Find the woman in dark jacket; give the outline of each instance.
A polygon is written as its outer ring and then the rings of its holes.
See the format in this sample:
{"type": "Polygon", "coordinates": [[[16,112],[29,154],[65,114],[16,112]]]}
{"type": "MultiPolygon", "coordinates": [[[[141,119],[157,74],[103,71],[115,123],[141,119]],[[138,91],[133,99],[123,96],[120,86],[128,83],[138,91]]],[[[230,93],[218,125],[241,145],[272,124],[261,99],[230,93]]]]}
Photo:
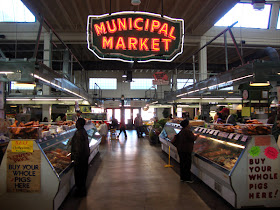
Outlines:
{"type": "Polygon", "coordinates": [[[83,118],[79,118],[76,122],[76,126],[77,130],[74,135],[72,139],[71,146],[71,159],[74,160],[74,168],[75,184],[77,188],[77,194],[80,196],[85,196],[86,194],[86,181],[88,169],[88,160],[90,153],[88,135],[85,129],[84,130],[85,121],[83,118]]]}
{"type": "Polygon", "coordinates": [[[171,142],[176,146],[179,155],[180,161],[180,178],[182,182],[186,182],[190,183],[194,182],[191,179],[191,170],[190,172],[192,161],[192,154],[194,141],[197,139],[198,135],[194,135],[192,131],[189,128],[189,121],[190,120],[186,119],[179,124],[182,126],[182,130],[177,134],[171,142]]]}

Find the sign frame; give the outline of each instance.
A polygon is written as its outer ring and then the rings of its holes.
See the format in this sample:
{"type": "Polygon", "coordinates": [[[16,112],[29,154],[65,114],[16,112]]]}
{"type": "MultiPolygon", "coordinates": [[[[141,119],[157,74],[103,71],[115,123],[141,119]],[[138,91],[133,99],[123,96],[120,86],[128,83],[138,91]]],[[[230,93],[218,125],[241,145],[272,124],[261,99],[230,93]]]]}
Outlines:
{"type": "Polygon", "coordinates": [[[104,60],[113,60],[132,63],[136,61],[140,63],[150,62],[154,61],[171,62],[183,52],[184,38],[184,21],[183,19],[173,18],[163,15],[153,13],[138,11],[121,11],[123,12],[118,12],[109,14],[97,15],[89,15],[87,19],[87,39],[88,49],[96,55],[99,59],[104,60]],[[181,27],[179,29],[180,33],[178,36],[179,40],[179,44],[177,47],[177,53],[175,49],[171,54],[170,58],[164,57],[164,55],[162,59],[156,58],[152,58],[156,56],[151,56],[151,58],[144,59],[145,56],[141,57],[135,57],[131,56],[131,58],[123,54],[114,53],[103,54],[101,57],[101,53],[99,54],[97,47],[94,49],[91,48],[91,43],[93,39],[91,35],[91,26],[90,22],[92,18],[99,19],[103,19],[111,16],[125,15],[129,15],[129,14],[133,15],[138,14],[144,16],[154,17],[156,18],[165,20],[171,22],[177,22],[179,23],[181,27]],[[105,57],[110,55],[112,54],[115,56],[109,57],[105,57]]]}

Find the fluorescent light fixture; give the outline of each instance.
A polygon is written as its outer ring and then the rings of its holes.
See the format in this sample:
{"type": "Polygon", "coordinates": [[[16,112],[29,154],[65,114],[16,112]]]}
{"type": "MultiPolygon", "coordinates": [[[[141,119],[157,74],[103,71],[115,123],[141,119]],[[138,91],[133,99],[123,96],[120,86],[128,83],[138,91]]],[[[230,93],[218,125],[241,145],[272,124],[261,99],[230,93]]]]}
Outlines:
{"type": "Polygon", "coordinates": [[[41,99],[38,98],[34,99],[31,100],[35,101],[55,101],[58,99],[48,98],[43,98],[41,99]]]}
{"type": "Polygon", "coordinates": [[[24,98],[26,99],[22,98],[13,98],[15,99],[10,98],[5,100],[8,101],[29,101],[32,99],[28,99],[24,98]]]}
{"type": "Polygon", "coordinates": [[[157,101],[153,102],[150,104],[155,104],[159,102],[157,101]]]}
{"type": "Polygon", "coordinates": [[[224,98],[203,98],[201,99],[208,100],[224,100],[224,98]]]}
{"type": "Polygon", "coordinates": [[[0,72],[0,74],[13,74],[15,72],[4,71],[2,72],[0,72]]]}
{"type": "Polygon", "coordinates": [[[230,94],[231,94],[235,93],[232,91],[227,92],[230,94]]]}
{"type": "Polygon", "coordinates": [[[227,98],[225,99],[232,100],[242,100],[242,98],[227,98]]]}
{"type": "Polygon", "coordinates": [[[84,99],[79,99],[81,98],[77,99],[66,98],[64,99],[57,99],[60,101],[79,101],[84,99]]]}
{"type": "Polygon", "coordinates": [[[16,105],[12,105],[9,107],[14,107],[12,108],[18,107],[16,105]]]}
{"type": "Polygon", "coordinates": [[[266,82],[250,82],[250,86],[269,86],[270,84],[270,82],[268,81],[266,82]]]}
{"type": "Polygon", "coordinates": [[[202,98],[198,97],[196,98],[180,98],[183,99],[188,99],[193,100],[200,99],[202,98]]]}
{"type": "Polygon", "coordinates": [[[240,145],[228,142],[226,144],[236,147],[244,149],[246,147],[241,145],[240,145]]]}
{"type": "Polygon", "coordinates": [[[24,83],[16,82],[15,81],[14,86],[23,87],[36,87],[36,83],[24,83]]]}

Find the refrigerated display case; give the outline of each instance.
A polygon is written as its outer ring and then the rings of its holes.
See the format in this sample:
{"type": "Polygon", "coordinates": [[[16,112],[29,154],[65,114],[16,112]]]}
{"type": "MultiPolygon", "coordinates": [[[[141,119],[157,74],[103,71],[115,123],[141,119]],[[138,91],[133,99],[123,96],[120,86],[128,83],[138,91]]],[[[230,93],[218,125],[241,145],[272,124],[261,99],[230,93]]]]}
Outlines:
{"type": "MultiPolygon", "coordinates": [[[[193,132],[200,134],[194,144],[192,164],[191,172],[195,175],[236,208],[252,207],[256,206],[271,207],[280,207],[280,196],[279,192],[280,188],[280,164],[279,149],[273,136],[271,135],[253,135],[251,136],[238,133],[230,133],[219,130],[210,129],[201,127],[192,127],[193,132]]],[[[181,125],[174,123],[167,123],[160,135],[160,139],[162,146],[162,150],[168,153],[170,148],[170,156],[179,162],[179,158],[176,147],[169,142],[181,129],[181,125]]]]}
{"type": "MultiPolygon", "coordinates": [[[[71,160],[71,152],[70,142],[76,130],[77,129],[72,129],[59,134],[43,137],[39,139],[11,139],[3,159],[0,169],[0,200],[1,206],[5,209],[18,209],[23,205],[29,209],[58,209],[65,198],[74,185],[74,175],[73,164],[71,160]],[[21,145],[21,147],[17,147],[17,145],[21,145]],[[36,174],[38,175],[35,181],[36,174]],[[17,202],[19,199],[21,202],[17,202]]],[[[101,137],[97,131],[96,127],[91,123],[86,125],[85,125],[89,138],[90,154],[89,163],[99,151],[99,145],[101,141],[101,137]]]]}

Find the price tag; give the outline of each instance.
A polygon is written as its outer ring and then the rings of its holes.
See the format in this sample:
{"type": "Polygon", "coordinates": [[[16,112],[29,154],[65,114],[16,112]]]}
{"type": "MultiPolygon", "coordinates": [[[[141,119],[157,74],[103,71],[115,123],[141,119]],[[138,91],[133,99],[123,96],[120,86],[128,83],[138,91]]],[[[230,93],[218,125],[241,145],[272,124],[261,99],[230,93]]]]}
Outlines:
{"type": "Polygon", "coordinates": [[[207,129],[205,127],[203,130],[203,133],[206,133],[207,129]]]}
{"type": "Polygon", "coordinates": [[[208,128],[206,132],[207,134],[210,133],[211,130],[209,129],[208,128]]]}
{"type": "Polygon", "coordinates": [[[193,130],[196,131],[200,130],[199,129],[199,127],[197,127],[193,130]]]}
{"type": "Polygon", "coordinates": [[[200,127],[199,132],[203,132],[201,131],[205,128],[201,128],[200,127]]]}
{"type": "Polygon", "coordinates": [[[224,133],[223,135],[223,132],[220,132],[218,135],[218,136],[223,137],[224,133]]]}
{"type": "Polygon", "coordinates": [[[234,133],[230,133],[228,137],[229,139],[233,139],[234,133]]]}
{"type": "Polygon", "coordinates": [[[212,134],[216,131],[214,130],[212,130],[211,129],[210,134],[212,134]]]}
{"type": "Polygon", "coordinates": [[[216,130],[213,135],[217,135],[219,132],[219,130],[216,130]]]}
{"type": "Polygon", "coordinates": [[[224,132],[224,136],[223,137],[227,138],[229,134],[230,133],[224,132]]]}
{"type": "Polygon", "coordinates": [[[241,140],[242,142],[246,142],[248,138],[248,136],[244,135],[241,140]]]}
{"type": "Polygon", "coordinates": [[[237,135],[233,138],[236,140],[238,140],[240,138],[240,134],[235,134],[237,135]]]}

